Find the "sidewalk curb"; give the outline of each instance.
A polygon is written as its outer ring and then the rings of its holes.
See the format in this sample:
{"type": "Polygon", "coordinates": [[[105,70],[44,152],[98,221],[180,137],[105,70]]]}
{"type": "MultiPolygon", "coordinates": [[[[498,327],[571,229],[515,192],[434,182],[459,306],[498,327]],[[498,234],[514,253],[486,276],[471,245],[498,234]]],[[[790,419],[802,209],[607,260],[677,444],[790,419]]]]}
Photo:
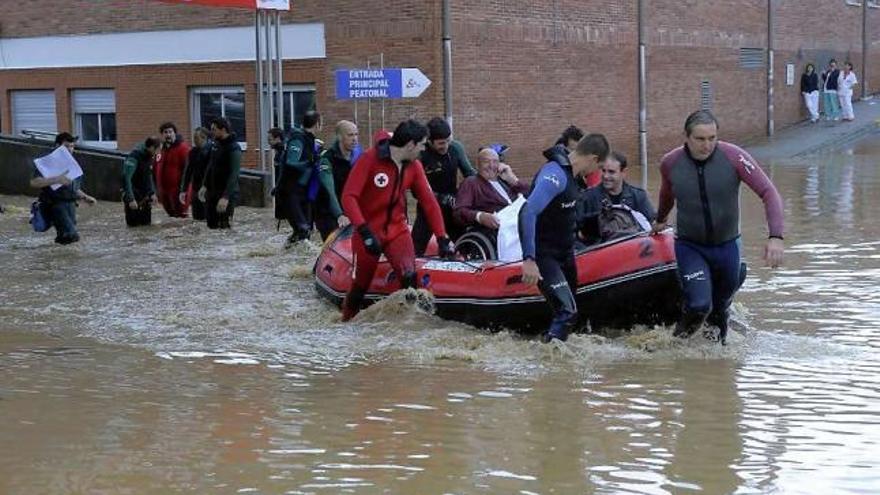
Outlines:
{"type": "Polygon", "coordinates": [[[874,121],[857,128],[846,134],[823,142],[793,155],[793,157],[801,157],[838,151],[842,148],[861,138],[873,133],[880,127],[880,122],[874,121]]]}

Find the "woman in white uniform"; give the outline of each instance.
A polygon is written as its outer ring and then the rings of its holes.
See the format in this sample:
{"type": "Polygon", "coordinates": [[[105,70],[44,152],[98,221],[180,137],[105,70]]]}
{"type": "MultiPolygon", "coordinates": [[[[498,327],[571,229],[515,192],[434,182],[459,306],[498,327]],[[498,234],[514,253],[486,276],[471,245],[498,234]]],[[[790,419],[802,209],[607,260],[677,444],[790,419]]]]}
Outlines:
{"type": "Polygon", "coordinates": [[[854,114],[852,104],[853,87],[858,83],[855,73],[853,71],[853,65],[849,62],[845,62],[843,71],[841,71],[838,80],[838,96],[842,113],[842,119],[845,121],[854,121],[854,114]]]}

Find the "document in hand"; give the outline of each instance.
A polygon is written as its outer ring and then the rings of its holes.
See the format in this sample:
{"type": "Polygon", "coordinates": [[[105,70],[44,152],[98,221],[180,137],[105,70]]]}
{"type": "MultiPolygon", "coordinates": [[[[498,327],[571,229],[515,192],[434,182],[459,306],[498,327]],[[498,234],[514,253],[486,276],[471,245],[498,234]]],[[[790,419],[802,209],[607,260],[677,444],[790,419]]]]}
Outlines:
{"type": "MultiPolygon", "coordinates": [[[[83,171],[68,149],[64,146],[59,146],[50,154],[34,160],[35,165],[44,178],[54,177],[60,175],[66,175],[71,181],[83,176],[83,171]]],[[[56,190],[62,186],[59,184],[54,184],[50,186],[52,190],[56,190]]]]}

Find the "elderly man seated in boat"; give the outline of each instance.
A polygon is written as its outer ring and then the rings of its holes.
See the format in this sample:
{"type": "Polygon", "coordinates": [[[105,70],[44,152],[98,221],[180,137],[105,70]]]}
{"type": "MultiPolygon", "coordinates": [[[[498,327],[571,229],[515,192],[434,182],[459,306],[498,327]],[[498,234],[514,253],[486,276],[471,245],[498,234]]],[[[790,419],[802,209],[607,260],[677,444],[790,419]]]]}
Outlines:
{"type": "Polygon", "coordinates": [[[489,231],[497,231],[500,225],[496,213],[516,200],[519,194],[527,195],[529,184],[517,178],[510,166],[500,160],[498,152],[491,147],[484,147],[479,152],[477,159],[478,175],[465,179],[459,187],[453,212],[454,219],[467,227],[474,227],[489,231]]]}

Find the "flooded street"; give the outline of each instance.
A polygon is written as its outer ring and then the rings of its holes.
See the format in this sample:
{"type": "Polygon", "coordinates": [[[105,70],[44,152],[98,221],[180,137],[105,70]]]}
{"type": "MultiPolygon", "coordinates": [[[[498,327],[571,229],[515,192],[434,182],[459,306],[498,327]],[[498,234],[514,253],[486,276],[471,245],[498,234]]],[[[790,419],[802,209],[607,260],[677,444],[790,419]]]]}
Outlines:
{"type": "Polygon", "coordinates": [[[79,207],[80,244],[57,248],[52,233],[34,234],[27,223],[28,197],[0,197],[8,212],[0,216],[0,446],[0,494],[167,493],[437,493],[567,494],[572,493],[875,493],[880,483],[880,304],[880,221],[880,145],[871,137],[844,153],[774,162],[769,170],[786,203],[786,266],[771,272],[760,261],[767,231],[761,201],[745,188],[742,194],[744,250],[751,271],[734,309],[745,332],[733,332],[725,349],[698,336],[684,343],[671,339],[671,328],[640,328],[617,340],[579,334],[563,345],[546,345],[505,333],[492,334],[439,319],[390,300],[370,308],[352,323],[339,323],[338,310],[317,297],[310,272],[318,244],[284,250],[269,210],[237,209],[234,232],[219,232],[154,211],[154,226],[140,230],[125,229],[120,204],[79,207]]]}

